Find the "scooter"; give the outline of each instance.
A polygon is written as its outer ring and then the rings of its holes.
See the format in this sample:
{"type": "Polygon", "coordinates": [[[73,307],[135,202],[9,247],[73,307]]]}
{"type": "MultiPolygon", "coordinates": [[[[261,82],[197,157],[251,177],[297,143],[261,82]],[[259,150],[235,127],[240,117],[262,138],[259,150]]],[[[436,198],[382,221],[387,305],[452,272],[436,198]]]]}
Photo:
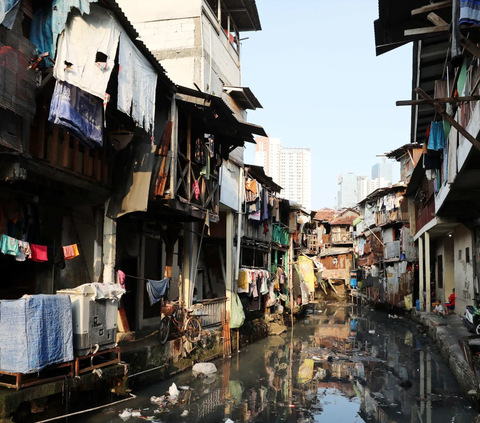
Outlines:
{"type": "Polygon", "coordinates": [[[464,324],[470,332],[480,335],[480,307],[468,305],[466,308],[465,315],[463,319],[464,324]]]}

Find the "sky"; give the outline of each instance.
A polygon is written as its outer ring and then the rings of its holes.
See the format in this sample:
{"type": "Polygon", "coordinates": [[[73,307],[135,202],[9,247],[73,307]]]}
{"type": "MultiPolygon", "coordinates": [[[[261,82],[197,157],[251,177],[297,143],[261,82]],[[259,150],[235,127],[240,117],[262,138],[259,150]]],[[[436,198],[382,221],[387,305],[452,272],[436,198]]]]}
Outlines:
{"type": "MultiPolygon", "coordinates": [[[[371,167],[382,160],[381,155],[410,142],[410,107],[395,107],[395,101],[412,98],[412,43],[380,56],[376,58],[373,21],[378,18],[378,0],[256,0],[263,31],[241,33],[242,43],[242,85],[250,88],[264,108],[249,112],[248,121],[262,126],[270,136],[280,138],[285,147],[307,147],[311,149],[312,163],[312,209],[334,207],[338,188],[338,174],[349,172],[371,177],[371,167]]],[[[248,145],[245,156],[245,163],[254,163],[254,146],[248,145]]],[[[399,165],[394,163],[394,183],[399,180],[399,165]]]]}

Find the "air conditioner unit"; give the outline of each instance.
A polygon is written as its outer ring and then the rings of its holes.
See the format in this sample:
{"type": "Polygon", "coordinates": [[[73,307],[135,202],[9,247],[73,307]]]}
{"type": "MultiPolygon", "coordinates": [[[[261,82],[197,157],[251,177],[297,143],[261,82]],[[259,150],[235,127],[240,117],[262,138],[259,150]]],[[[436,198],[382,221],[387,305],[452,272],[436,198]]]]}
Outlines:
{"type": "Polygon", "coordinates": [[[119,301],[121,296],[125,291],[120,286],[112,296],[112,287],[119,287],[119,285],[108,285],[93,283],[83,285],[77,288],[57,291],[57,294],[66,295],[70,296],[72,307],[73,333],[73,342],[74,352],[76,356],[82,356],[86,355],[90,352],[114,348],[116,344],[117,322],[117,316],[119,301]],[[105,286],[108,291],[106,294],[105,290],[105,286]]]}

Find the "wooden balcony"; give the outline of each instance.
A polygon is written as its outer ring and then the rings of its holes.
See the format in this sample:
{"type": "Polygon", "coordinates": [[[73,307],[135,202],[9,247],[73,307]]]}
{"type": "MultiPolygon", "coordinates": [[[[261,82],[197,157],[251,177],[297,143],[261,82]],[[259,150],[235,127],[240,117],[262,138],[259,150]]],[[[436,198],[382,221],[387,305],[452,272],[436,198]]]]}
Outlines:
{"type": "Polygon", "coordinates": [[[333,232],[330,234],[330,238],[331,244],[351,244],[353,241],[353,237],[351,232],[333,232]]]}
{"type": "Polygon", "coordinates": [[[416,229],[417,233],[419,231],[428,223],[435,217],[435,206],[434,195],[431,195],[425,206],[418,216],[416,220],[416,229]]]}
{"type": "Polygon", "coordinates": [[[100,148],[88,149],[76,139],[67,131],[58,125],[54,125],[47,121],[46,116],[43,116],[39,125],[31,128],[31,132],[29,149],[29,153],[32,157],[49,166],[95,183],[107,184],[109,172],[108,165],[106,158],[106,143],[100,148]]]}

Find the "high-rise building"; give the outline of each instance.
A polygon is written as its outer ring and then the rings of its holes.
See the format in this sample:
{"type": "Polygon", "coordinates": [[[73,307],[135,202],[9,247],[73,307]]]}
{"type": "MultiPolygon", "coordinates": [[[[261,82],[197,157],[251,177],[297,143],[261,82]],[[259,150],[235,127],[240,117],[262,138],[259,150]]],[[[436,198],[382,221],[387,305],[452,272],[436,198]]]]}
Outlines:
{"type": "Polygon", "coordinates": [[[372,180],[379,179],[379,183],[381,187],[387,186],[391,185],[392,181],[392,164],[386,162],[386,159],[383,159],[382,163],[375,164],[372,168],[372,180]],[[383,179],[385,181],[382,181],[382,177],[383,179]]]}
{"type": "Polygon", "coordinates": [[[282,187],[282,197],[297,202],[307,209],[311,209],[311,153],[309,148],[288,148],[284,147],[280,139],[271,137],[257,137],[255,151],[255,165],[263,166],[267,175],[273,178],[274,181],[282,187]]]}
{"type": "Polygon", "coordinates": [[[350,172],[339,175],[338,180],[339,188],[337,200],[337,206],[340,210],[341,208],[354,207],[357,203],[357,177],[354,173],[350,172]]]}
{"type": "Polygon", "coordinates": [[[296,202],[300,204],[305,208],[311,210],[311,153],[309,148],[282,148],[281,152],[280,167],[280,185],[283,189],[282,194],[285,198],[296,202]]]}
{"type": "Polygon", "coordinates": [[[357,203],[358,203],[364,199],[371,191],[370,192],[369,178],[365,176],[357,176],[357,187],[356,191],[357,199],[357,203]]]}
{"type": "Polygon", "coordinates": [[[277,184],[280,184],[280,168],[282,144],[280,139],[271,137],[262,137],[256,137],[255,156],[255,165],[263,166],[266,174],[272,178],[277,184]]]}

